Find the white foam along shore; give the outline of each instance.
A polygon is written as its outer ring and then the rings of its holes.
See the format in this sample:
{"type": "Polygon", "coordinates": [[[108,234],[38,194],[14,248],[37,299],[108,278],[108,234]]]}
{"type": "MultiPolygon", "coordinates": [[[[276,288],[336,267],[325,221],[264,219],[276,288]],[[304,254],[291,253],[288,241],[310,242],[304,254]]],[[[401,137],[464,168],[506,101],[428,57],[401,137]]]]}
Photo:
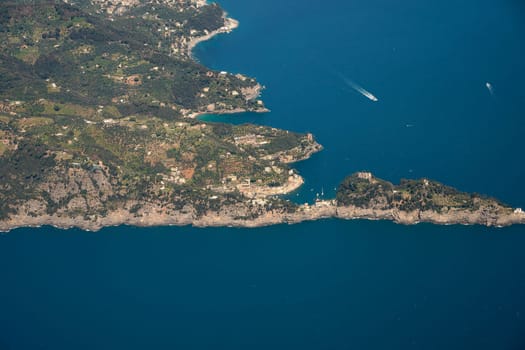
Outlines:
{"type": "Polygon", "coordinates": [[[232,18],[227,17],[227,13],[224,13],[224,25],[220,28],[209,33],[205,35],[192,38],[187,44],[187,53],[193,60],[192,50],[201,42],[209,40],[215,36],[222,33],[229,33],[238,27],[239,23],[238,21],[232,18]]]}
{"type": "MultiPolygon", "coordinates": [[[[223,15],[224,19],[224,25],[220,28],[205,35],[192,38],[187,45],[187,54],[191,59],[196,60],[192,52],[195,47],[200,43],[211,39],[218,34],[229,33],[231,32],[239,26],[239,21],[229,17],[227,17],[226,11],[223,15]]],[[[198,118],[203,115],[212,114],[218,115],[223,114],[235,114],[240,113],[247,112],[247,110],[243,108],[231,109],[233,110],[221,109],[211,111],[193,112],[186,116],[192,118],[198,118]]],[[[258,108],[252,112],[261,113],[266,113],[271,111],[265,107],[258,108]]],[[[256,86],[257,92],[256,96],[258,96],[260,92],[264,87],[258,83],[256,86]]]]}

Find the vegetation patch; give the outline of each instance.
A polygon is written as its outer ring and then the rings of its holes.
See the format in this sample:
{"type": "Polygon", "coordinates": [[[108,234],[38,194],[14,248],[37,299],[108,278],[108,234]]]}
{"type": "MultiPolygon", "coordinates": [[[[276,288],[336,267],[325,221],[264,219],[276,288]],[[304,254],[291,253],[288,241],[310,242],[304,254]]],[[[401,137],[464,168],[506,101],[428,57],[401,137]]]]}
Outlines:
{"type": "Polygon", "coordinates": [[[487,207],[506,209],[511,209],[495,199],[473,193],[466,193],[449,186],[444,185],[438,182],[425,179],[415,180],[402,179],[399,186],[374,177],[369,173],[362,172],[346,177],[337,190],[337,204],[341,206],[356,206],[362,208],[391,209],[395,208],[403,211],[428,210],[442,213],[451,210],[464,210],[475,211],[487,207]]]}

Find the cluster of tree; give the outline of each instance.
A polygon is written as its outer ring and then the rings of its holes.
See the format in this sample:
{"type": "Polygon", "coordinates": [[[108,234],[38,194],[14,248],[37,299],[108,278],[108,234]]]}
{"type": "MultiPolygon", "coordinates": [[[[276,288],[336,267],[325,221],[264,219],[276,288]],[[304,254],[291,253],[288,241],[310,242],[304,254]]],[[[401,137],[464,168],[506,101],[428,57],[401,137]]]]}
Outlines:
{"type": "Polygon", "coordinates": [[[270,143],[264,145],[262,148],[266,150],[271,154],[291,149],[300,145],[300,140],[301,142],[302,135],[298,133],[288,132],[290,133],[283,134],[272,138],[270,143]]]}
{"type": "Polygon", "coordinates": [[[55,30],[53,31],[49,31],[41,34],[42,39],[59,39],[60,37],[60,28],[55,28],[55,30]]]}
{"type": "Polygon", "coordinates": [[[196,14],[188,19],[187,25],[189,28],[201,31],[205,30],[212,31],[218,29],[224,25],[223,10],[218,4],[215,3],[210,5],[202,7],[199,10],[196,14]]]}
{"type": "Polygon", "coordinates": [[[47,154],[47,147],[43,144],[31,142],[30,140],[23,140],[18,143],[18,149],[15,151],[10,151],[2,157],[0,157],[0,218],[5,218],[10,212],[9,205],[11,201],[28,198],[32,196],[34,190],[39,183],[44,180],[46,172],[53,168],[56,164],[54,157],[47,154]]]}
{"type": "Polygon", "coordinates": [[[198,96],[201,92],[203,88],[209,86],[211,80],[206,75],[207,70],[198,64],[191,62],[177,61],[174,67],[174,72],[172,80],[172,90],[174,102],[187,108],[193,108],[198,107],[198,96]]]}
{"type": "Polygon", "coordinates": [[[351,205],[359,207],[369,207],[372,202],[376,201],[380,198],[386,199],[387,203],[392,203],[393,191],[394,187],[391,183],[377,179],[372,182],[367,179],[362,178],[354,174],[345,178],[338,187],[336,194],[336,198],[338,205],[346,206],[351,205]]]}
{"type": "Polygon", "coordinates": [[[11,19],[11,16],[9,12],[9,8],[6,6],[0,6],[0,32],[5,32],[9,31],[9,23],[11,19]]]}
{"type": "Polygon", "coordinates": [[[434,181],[420,180],[410,180],[402,179],[399,185],[395,186],[388,182],[382,180],[376,179],[372,182],[354,175],[344,179],[338,188],[336,198],[339,205],[354,205],[360,207],[369,207],[380,199],[384,199],[388,205],[404,211],[424,210],[429,210],[440,212],[447,208],[468,209],[475,210],[479,208],[481,202],[490,203],[505,206],[505,205],[493,199],[485,197],[475,193],[467,193],[461,192],[454,188],[434,181]]]}

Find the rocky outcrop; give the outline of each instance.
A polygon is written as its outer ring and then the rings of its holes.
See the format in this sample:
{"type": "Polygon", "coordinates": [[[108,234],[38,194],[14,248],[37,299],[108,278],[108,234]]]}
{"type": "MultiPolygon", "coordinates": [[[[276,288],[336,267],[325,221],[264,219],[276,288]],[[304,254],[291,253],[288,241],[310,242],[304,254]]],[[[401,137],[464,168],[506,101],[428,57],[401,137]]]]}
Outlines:
{"type": "Polygon", "coordinates": [[[354,206],[337,206],[336,201],[321,201],[313,205],[303,205],[290,212],[280,210],[270,210],[262,205],[255,206],[251,203],[240,203],[223,207],[216,211],[209,211],[202,215],[198,215],[195,209],[190,205],[178,210],[160,203],[130,201],[105,215],[79,216],[73,217],[60,213],[50,215],[45,213],[45,202],[30,201],[25,204],[19,214],[11,216],[8,220],[0,221],[0,231],[8,231],[17,227],[36,227],[47,225],[65,229],[74,227],[91,231],[97,231],[104,227],[124,225],[139,226],[179,226],[192,225],[198,227],[259,227],[286,223],[293,224],[308,221],[333,218],[349,220],[359,219],[376,220],[390,220],[400,224],[410,225],[424,222],[443,225],[459,224],[466,225],[480,225],[500,227],[516,224],[525,224],[525,213],[518,211],[512,211],[502,214],[495,215],[484,210],[473,211],[455,210],[445,213],[439,213],[431,211],[403,211],[392,209],[361,208],[354,206]],[[130,209],[139,204],[141,209],[135,213],[130,213],[130,209]]]}
{"type": "Polygon", "coordinates": [[[430,223],[442,225],[462,224],[463,225],[480,225],[498,227],[502,227],[517,224],[525,224],[525,214],[514,211],[500,214],[489,213],[483,210],[470,211],[468,210],[454,210],[444,213],[440,213],[428,210],[424,211],[416,210],[407,212],[396,209],[386,209],[360,208],[353,206],[345,206],[343,207],[338,207],[336,217],[342,219],[359,219],[382,220],[390,220],[400,224],[410,225],[420,223],[430,223]]]}

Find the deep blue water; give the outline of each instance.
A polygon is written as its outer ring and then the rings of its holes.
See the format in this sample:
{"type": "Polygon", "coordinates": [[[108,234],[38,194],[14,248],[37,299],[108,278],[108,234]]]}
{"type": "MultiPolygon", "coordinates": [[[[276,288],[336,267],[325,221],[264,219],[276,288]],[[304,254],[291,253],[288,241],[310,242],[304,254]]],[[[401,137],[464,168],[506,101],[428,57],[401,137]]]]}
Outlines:
{"type": "MultiPolygon", "coordinates": [[[[0,349],[290,349],[525,349],[525,227],[495,228],[421,225],[406,227],[386,222],[342,221],[330,220],[291,226],[285,225],[251,230],[175,228],[109,228],[97,233],[43,229],[21,229],[0,238],[0,349]]],[[[369,1],[221,0],[223,7],[242,23],[238,30],[200,45],[195,52],[201,62],[214,68],[253,75],[268,87],[262,96],[272,112],[264,115],[247,114],[222,118],[236,122],[249,121],[300,131],[313,131],[326,150],[297,166],[308,182],[294,199],[308,201],[323,187],[329,195],[344,175],[364,168],[396,183],[402,177],[429,177],[466,190],[487,193],[514,205],[525,207],[525,173],[523,163],[525,120],[525,6],[518,0],[369,1]],[[349,88],[344,79],[353,80],[380,98],[376,104],[349,88]],[[487,81],[495,87],[493,97],[484,85],[487,81]]]]}

